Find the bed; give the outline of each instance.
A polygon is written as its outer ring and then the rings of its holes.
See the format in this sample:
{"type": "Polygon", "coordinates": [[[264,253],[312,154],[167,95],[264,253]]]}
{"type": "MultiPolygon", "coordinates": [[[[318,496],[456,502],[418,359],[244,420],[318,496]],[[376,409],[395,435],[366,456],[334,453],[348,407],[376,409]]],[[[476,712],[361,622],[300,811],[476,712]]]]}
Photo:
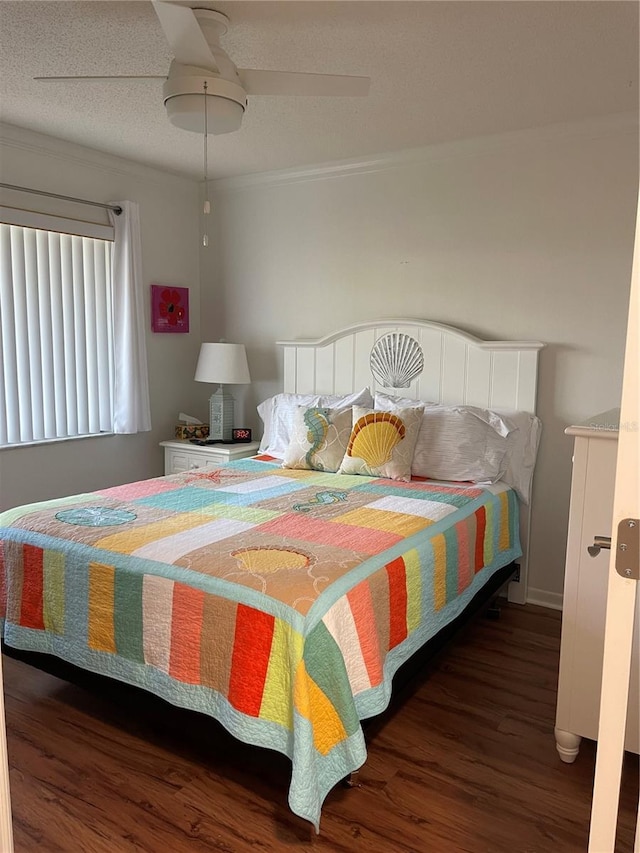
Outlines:
{"type": "MultiPolygon", "coordinates": [[[[79,667],[143,687],[177,705],[210,714],[240,740],[281,751],[292,760],[289,808],[319,829],[322,802],[331,788],[367,760],[362,721],[382,712],[389,704],[393,675],[411,656],[455,621],[506,567],[519,560],[520,579],[511,595],[517,601],[525,584],[530,481],[514,463],[514,438],[522,438],[517,418],[527,418],[528,475],[532,472],[540,426],[534,414],[538,343],[484,343],[462,332],[433,323],[396,320],[362,324],[315,342],[284,342],[284,391],[261,406],[266,425],[262,453],[253,458],[9,510],[0,517],[4,643],[9,647],[54,655],[79,667]],[[437,424],[446,426],[445,452],[457,428],[465,429],[471,411],[472,427],[505,449],[500,477],[474,482],[424,476],[419,466],[421,429],[433,439],[437,424]],[[316,433],[318,417],[330,421],[333,432],[316,433]],[[333,471],[342,446],[349,448],[337,472],[333,471]]],[[[477,464],[464,440],[456,440],[455,466],[477,464]]],[[[490,466],[498,457],[484,450],[490,466]]],[[[439,473],[448,471],[444,454],[439,473]]]]}

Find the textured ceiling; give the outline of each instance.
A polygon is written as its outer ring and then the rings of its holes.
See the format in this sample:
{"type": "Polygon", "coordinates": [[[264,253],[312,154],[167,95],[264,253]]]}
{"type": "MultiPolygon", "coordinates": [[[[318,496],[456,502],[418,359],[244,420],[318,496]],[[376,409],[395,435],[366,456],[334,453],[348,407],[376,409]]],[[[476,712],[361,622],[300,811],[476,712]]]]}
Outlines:
{"type": "MultiPolygon", "coordinates": [[[[222,44],[239,67],[371,76],[371,92],[367,98],[252,97],[240,131],[210,140],[209,177],[222,177],[375,154],[458,139],[638,110],[638,2],[612,1],[508,2],[430,2],[283,2],[224,0],[198,4],[223,11],[232,21],[222,44]]],[[[103,74],[166,74],[171,56],[150,2],[55,1],[35,2],[0,0],[0,117],[3,121],[197,178],[202,175],[202,139],[172,126],[166,117],[161,96],[162,81],[37,83],[32,78],[38,75],[103,74]]]]}

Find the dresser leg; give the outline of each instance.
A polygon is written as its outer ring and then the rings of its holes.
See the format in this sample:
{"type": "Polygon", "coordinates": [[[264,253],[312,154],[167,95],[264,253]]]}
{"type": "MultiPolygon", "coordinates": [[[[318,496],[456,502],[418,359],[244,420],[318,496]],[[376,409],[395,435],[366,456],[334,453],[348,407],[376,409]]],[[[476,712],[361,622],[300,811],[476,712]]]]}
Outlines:
{"type": "Polygon", "coordinates": [[[572,763],[575,761],[579,751],[579,747],[582,739],[581,737],[570,732],[555,727],[554,731],[556,742],[556,747],[561,760],[566,763],[572,763]]]}

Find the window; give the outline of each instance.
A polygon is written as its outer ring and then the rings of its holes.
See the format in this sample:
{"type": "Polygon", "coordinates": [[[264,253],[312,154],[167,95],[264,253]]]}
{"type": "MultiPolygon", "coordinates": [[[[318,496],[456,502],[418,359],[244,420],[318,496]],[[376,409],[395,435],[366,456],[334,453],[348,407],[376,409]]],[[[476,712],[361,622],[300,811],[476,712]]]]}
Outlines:
{"type": "Polygon", "coordinates": [[[5,211],[2,218],[16,224],[0,223],[0,446],[113,431],[114,343],[112,309],[112,282],[113,228],[96,226],[20,211],[5,211]],[[89,234],[64,233],[79,227],[89,234]]]}

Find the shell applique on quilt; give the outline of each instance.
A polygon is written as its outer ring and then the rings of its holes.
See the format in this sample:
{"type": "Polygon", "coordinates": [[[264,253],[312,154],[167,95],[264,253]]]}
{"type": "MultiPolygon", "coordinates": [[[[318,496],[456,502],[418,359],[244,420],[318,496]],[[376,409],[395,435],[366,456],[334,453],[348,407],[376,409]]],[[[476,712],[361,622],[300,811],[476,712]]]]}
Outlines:
{"type": "Polygon", "coordinates": [[[133,521],[137,518],[136,514],[130,511],[118,508],[113,508],[101,506],[88,506],[86,507],[74,508],[58,512],[54,517],[58,520],[73,525],[92,527],[118,526],[133,521]]]}

